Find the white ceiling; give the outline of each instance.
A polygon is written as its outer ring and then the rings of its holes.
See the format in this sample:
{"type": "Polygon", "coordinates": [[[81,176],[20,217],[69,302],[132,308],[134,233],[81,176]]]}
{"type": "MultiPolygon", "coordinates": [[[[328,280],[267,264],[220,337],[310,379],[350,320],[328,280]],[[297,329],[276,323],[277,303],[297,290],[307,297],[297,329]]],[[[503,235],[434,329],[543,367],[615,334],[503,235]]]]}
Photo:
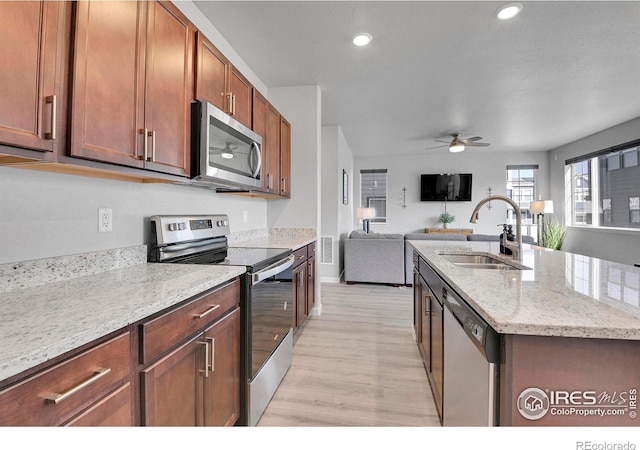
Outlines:
{"type": "Polygon", "coordinates": [[[354,155],[417,154],[448,151],[444,148],[424,151],[455,131],[466,137],[479,135],[492,146],[465,150],[474,152],[545,151],[640,116],[640,2],[585,1],[521,2],[525,9],[512,21],[499,21],[494,14],[506,2],[408,1],[194,1],[244,61],[268,87],[319,85],[322,93],[322,125],[340,125],[354,155]],[[350,37],[363,30],[373,35],[373,43],[361,49],[352,45],[350,37]]]}

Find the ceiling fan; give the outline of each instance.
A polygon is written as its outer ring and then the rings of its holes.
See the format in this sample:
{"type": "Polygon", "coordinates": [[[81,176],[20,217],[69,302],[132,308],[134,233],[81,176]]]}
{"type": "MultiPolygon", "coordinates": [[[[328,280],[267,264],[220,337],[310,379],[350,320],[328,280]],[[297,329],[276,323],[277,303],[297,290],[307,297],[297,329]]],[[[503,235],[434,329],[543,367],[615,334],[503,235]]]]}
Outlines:
{"type": "Polygon", "coordinates": [[[433,147],[429,147],[424,150],[428,150],[448,146],[450,152],[462,152],[467,147],[485,147],[491,144],[487,143],[476,142],[482,139],[482,137],[478,136],[462,139],[460,133],[455,133],[451,135],[453,139],[451,140],[442,140],[436,139],[435,142],[442,142],[446,144],[433,147]]]}

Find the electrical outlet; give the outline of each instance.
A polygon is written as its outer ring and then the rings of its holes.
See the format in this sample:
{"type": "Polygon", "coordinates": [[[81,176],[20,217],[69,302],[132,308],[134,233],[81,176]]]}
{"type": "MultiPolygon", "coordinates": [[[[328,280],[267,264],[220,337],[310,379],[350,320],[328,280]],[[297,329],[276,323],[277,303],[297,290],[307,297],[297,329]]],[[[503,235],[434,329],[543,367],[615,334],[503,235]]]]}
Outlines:
{"type": "Polygon", "coordinates": [[[99,208],[98,213],[98,232],[112,232],[112,208],[99,208]]]}

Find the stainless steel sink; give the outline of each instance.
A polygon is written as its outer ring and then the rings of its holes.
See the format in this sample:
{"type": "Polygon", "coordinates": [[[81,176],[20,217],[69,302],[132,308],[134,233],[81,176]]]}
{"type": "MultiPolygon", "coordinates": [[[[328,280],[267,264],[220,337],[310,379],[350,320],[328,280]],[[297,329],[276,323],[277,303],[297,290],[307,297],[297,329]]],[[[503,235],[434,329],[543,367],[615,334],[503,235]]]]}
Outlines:
{"type": "Polygon", "coordinates": [[[529,269],[529,268],[515,262],[508,262],[497,258],[485,253],[442,253],[441,256],[458,267],[480,269],[520,270],[529,269]]]}

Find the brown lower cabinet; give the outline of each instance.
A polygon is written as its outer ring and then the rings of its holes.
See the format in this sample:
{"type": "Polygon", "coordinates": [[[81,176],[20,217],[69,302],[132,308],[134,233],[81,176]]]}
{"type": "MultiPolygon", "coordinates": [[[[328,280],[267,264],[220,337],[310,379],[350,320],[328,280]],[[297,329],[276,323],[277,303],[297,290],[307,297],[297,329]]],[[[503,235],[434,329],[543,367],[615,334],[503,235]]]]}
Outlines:
{"type": "Polygon", "coordinates": [[[140,382],[142,426],[230,426],[235,424],[240,415],[240,332],[239,281],[237,280],[229,285],[194,300],[175,310],[141,324],[142,358],[151,362],[141,369],[140,382]],[[173,335],[164,342],[164,350],[160,350],[154,337],[173,335]]]}
{"type": "Polygon", "coordinates": [[[23,379],[19,375],[8,380],[0,380],[0,426],[122,426],[145,425],[170,426],[233,426],[240,416],[240,283],[238,278],[129,326],[114,337],[106,336],[27,372],[23,379]]]}
{"type": "Polygon", "coordinates": [[[209,328],[146,369],[142,371],[143,425],[153,426],[233,426],[239,417],[239,353],[240,311],[237,307],[229,314],[209,328]]]}
{"type": "Polygon", "coordinates": [[[436,407],[441,421],[443,412],[444,376],[444,359],[443,306],[437,295],[437,283],[432,281],[434,274],[424,261],[414,255],[414,265],[419,264],[420,270],[414,271],[414,327],[416,340],[425,369],[436,407]],[[423,275],[432,282],[431,286],[423,275]]]}
{"type": "Polygon", "coordinates": [[[292,271],[292,279],[294,299],[293,318],[292,327],[296,330],[302,326],[315,305],[315,254],[316,244],[313,242],[294,251],[295,260],[292,271]]]}
{"type": "Polygon", "coordinates": [[[0,392],[0,426],[45,426],[70,425],[102,425],[125,426],[133,424],[130,379],[131,356],[130,333],[126,332],[118,336],[85,351],[67,360],[55,364],[42,372],[27,378],[23,381],[0,392]]]}

